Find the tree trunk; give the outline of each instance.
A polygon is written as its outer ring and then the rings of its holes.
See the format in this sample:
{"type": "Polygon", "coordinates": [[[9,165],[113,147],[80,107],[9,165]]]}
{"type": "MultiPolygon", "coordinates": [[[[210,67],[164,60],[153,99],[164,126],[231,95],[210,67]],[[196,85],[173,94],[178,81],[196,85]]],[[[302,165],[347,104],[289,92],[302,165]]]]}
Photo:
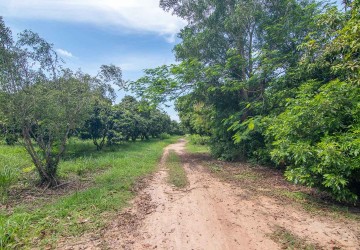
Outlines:
{"type": "Polygon", "coordinates": [[[47,145],[43,144],[41,148],[42,148],[44,154],[44,158],[40,156],[34,147],[33,142],[31,135],[31,126],[25,126],[22,131],[22,134],[24,142],[24,146],[27,151],[30,155],[33,162],[38,172],[40,179],[40,186],[55,187],[59,185],[59,181],[57,177],[57,169],[60,159],[64,152],[68,134],[69,134],[69,128],[61,141],[60,151],[54,155],[52,152],[52,144],[49,140],[47,145]]]}
{"type": "Polygon", "coordinates": [[[53,163],[46,163],[45,171],[46,173],[44,176],[43,172],[39,172],[40,178],[40,186],[50,187],[55,187],[59,185],[59,181],[56,174],[57,165],[53,165],[53,163]]]}

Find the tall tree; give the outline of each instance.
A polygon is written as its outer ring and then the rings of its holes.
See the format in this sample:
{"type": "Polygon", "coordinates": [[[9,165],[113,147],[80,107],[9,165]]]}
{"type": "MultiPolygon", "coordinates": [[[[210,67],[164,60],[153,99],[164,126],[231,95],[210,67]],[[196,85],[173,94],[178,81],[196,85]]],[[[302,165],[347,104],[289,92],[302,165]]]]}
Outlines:
{"type": "Polygon", "coordinates": [[[16,42],[12,38],[11,31],[6,27],[4,21],[0,18],[0,51],[1,55],[0,66],[0,109],[3,116],[1,120],[5,123],[9,131],[18,133],[19,141],[27,150],[39,174],[41,185],[58,186],[57,170],[59,162],[65,151],[67,139],[75,129],[81,127],[90,114],[92,97],[96,95],[102,96],[114,93],[109,83],[119,83],[119,70],[112,66],[102,67],[98,77],[92,77],[81,72],[74,72],[62,68],[57,55],[52,46],[37,34],[30,31],[23,31],[16,42]]]}
{"type": "Polygon", "coordinates": [[[345,1],[346,10],[342,11],[324,1],[306,0],[204,0],[196,1],[174,0],[161,0],[160,5],[163,9],[183,18],[188,21],[188,25],[178,34],[182,41],[173,49],[180,64],[160,67],[145,71],[145,75],[132,84],[139,95],[156,103],[180,97],[177,102],[177,108],[184,123],[194,132],[200,132],[196,127],[200,118],[202,124],[210,128],[212,153],[217,157],[228,160],[253,158],[258,161],[274,163],[286,168],[286,176],[289,180],[328,190],[338,200],[354,201],[360,192],[356,187],[359,183],[358,123],[359,111],[358,99],[359,81],[359,1],[345,1]]]}

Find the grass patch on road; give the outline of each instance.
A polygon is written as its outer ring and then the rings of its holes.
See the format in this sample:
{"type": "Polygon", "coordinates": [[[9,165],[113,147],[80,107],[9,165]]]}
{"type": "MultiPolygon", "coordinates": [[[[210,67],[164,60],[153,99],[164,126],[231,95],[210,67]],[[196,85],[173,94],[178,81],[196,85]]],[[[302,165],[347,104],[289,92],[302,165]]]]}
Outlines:
{"type": "Polygon", "coordinates": [[[310,195],[307,194],[303,192],[299,191],[292,191],[284,189],[279,189],[274,191],[277,195],[285,197],[293,201],[299,202],[303,202],[310,201],[311,198],[310,195]]]}
{"type": "Polygon", "coordinates": [[[257,180],[261,179],[261,175],[255,172],[248,171],[244,171],[244,172],[234,175],[233,178],[240,180],[248,180],[259,181],[257,180]]]}
{"type": "Polygon", "coordinates": [[[293,234],[293,233],[286,229],[282,227],[277,227],[275,231],[270,235],[271,239],[280,244],[282,249],[293,250],[312,250],[319,249],[319,247],[315,245],[307,243],[305,240],[293,234]]]}
{"type": "MultiPolygon", "coordinates": [[[[144,142],[128,143],[107,148],[98,153],[89,142],[78,141],[69,147],[67,159],[61,163],[59,172],[64,181],[72,180],[71,176],[78,177],[77,181],[82,181],[82,176],[86,176],[87,183],[85,188],[71,190],[61,195],[52,194],[47,196],[38,191],[38,196],[25,197],[13,204],[0,203],[0,249],[54,248],[59,238],[70,237],[77,237],[86,232],[94,232],[109,222],[117,212],[127,205],[128,201],[134,197],[133,187],[138,180],[154,171],[163,152],[163,148],[167,145],[175,142],[178,138],[172,138],[165,140],[153,140],[144,142]]],[[[18,188],[19,182],[23,184],[26,180],[24,175],[29,177],[32,173],[26,173],[22,170],[29,168],[29,162],[26,155],[19,147],[9,148],[3,145],[8,151],[0,151],[0,158],[9,159],[16,175],[16,180],[10,188],[9,197],[18,188]],[[18,163],[12,152],[21,151],[18,163]]]]}
{"type": "Polygon", "coordinates": [[[178,188],[183,188],[187,186],[188,185],[188,181],[186,173],[183,167],[179,156],[172,150],[170,150],[169,153],[166,163],[167,166],[169,170],[168,182],[178,188]]]}

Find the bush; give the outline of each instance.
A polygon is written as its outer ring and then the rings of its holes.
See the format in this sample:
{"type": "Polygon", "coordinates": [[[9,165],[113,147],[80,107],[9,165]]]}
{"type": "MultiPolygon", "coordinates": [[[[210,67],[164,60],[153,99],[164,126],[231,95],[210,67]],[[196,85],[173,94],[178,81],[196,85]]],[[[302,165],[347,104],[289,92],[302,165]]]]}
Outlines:
{"type": "Polygon", "coordinates": [[[210,151],[212,156],[220,160],[229,161],[233,161],[243,159],[243,151],[239,146],[234,144],[233,141],[229,140],[218,140],[214,138],[211,143],[210,146],[210,151]]]}
{"type": "Polygon", "coordinates": [[[160,139],[162,140],[169,139],[171,136],[167,133],[161,133],[159,136],[160,139]]]}
{"type": "Polygon", "coordinates": [[[5,137],[5,141],[7,145],[11,146],[15,145],[15,144],[18,140],[18,139],[17,135],[13,134],[9,134],[5,137]]]}
{"type": "Polygon", "coordinates": [[[273,141],[271,155],[272,159],[278,164],[287,166],[286,176],[288,180],[310,186],[317,186],[330,192],[339,201],[355,202],[358,198],[360,181],[360,104],[360,89],[356,86],[338,81],[333,81],[318,88],[316,82],[308,82],[301,87],[296,98],[290,100],[285,112],[276,117],[266,131],[270,141],[273,141]]]}
{"type": "Polygon", "coordinates": [[[194,144],[195,145],[209,145],[210,143],[210,137],[208,136],[203,136],[196,134],[194,134],[189,136],[190,143],[194,144]]]}

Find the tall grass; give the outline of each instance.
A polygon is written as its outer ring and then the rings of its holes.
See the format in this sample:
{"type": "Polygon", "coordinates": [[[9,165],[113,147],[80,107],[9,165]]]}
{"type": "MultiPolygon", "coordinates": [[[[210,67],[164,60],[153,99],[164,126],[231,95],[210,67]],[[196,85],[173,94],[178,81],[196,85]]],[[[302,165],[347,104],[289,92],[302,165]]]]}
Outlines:
{"type": "Polygon", "coordinates": [[[10,168],[8,165],[6,165],[0,169],[0,196],[4,196],[7,195],[8,190],[11,185],[15,180],[16,178],[16,174],[15,169],[10,168]]]}
{"type": "Polygon", "coordinates": [[[22,170],[28,168],[32,166],[32,164],[30,160],[27,156],[25,149],[20,146],[9,146],[0,143],[0,203],[4,203],[7,197],[10,187],[19,180],[22,170]]]}

